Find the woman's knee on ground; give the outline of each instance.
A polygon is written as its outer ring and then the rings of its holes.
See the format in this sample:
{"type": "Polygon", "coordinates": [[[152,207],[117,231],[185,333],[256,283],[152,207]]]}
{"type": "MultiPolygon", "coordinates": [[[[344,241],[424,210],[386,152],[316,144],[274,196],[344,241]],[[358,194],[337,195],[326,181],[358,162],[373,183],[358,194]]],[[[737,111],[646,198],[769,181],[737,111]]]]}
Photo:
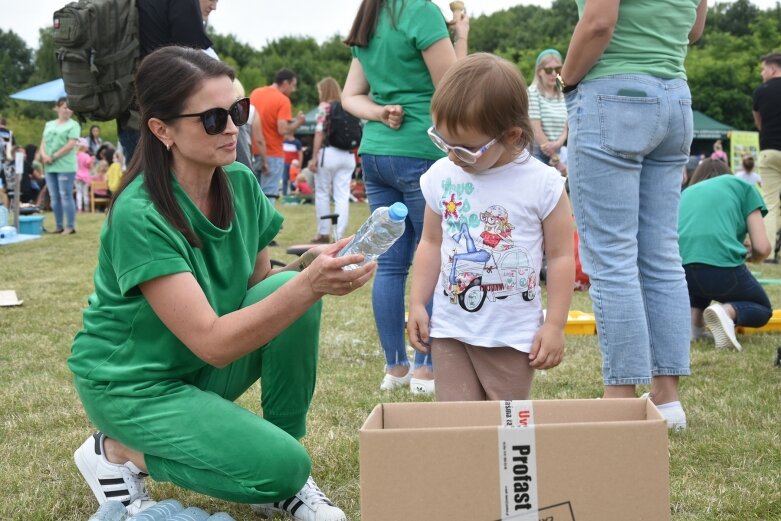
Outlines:
{"type": "Polygon", "coordinates": [[[273,495],[280,501],[290,497],[299,492],[306,482],[311,473],[311,460],[305,448],[296,441],[291,438],[291,443],[283,450],[276,450],[273,455],[266,453],[260,458],[256,459],[249,454],[247,460],[252,466],[249,472],[249,476],[245,482],[245,486],[252,488],[268,496],[273,495]]]}

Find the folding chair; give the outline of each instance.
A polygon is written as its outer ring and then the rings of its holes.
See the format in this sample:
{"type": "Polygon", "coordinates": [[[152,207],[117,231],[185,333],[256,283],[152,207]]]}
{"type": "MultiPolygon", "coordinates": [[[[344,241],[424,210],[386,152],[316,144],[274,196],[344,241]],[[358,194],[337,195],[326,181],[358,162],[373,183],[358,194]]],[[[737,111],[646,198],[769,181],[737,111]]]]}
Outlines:
{"type": "Polygon", "coordinates": [[[90,198],[90,209],[94,214],[96,205],[101,206],[105,209],[107,209],[111,201],[110,195],[104,195],[95,193],[98,191],[108,194],[108,185],[106,181],[93,180],[90,184],[90,188],[89,192],[90,198]]]}

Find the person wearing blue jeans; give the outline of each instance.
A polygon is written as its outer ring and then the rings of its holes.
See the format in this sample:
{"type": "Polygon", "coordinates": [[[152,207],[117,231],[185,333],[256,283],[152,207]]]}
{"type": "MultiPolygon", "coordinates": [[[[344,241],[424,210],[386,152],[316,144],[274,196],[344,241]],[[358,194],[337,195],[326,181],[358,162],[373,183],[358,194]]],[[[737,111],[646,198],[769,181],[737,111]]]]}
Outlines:
{"type": "Polygon", "coordinates": [[[268,171],[264,172],[260,172],[259,177],[262,192],[273,202],[279,197],[280,187],[284,170],[284,158],[280,157],[272,157],[267,157],[268,171]]]}
{"type": "Polygon", "coordinates": [[[683,64],[688,43],[697,39],[703,31],[707,0],[661,0],[653,5],[615,0],[577,0],[580,16],[558,81],[567,102],[569,129],[569,183],[578,232],[582,264],[591,279],[591,293],[600,343],[605,398],[636,397],[636,385],[651,383],[650,399],[658,406],[671,429],[685,429],[687,420],[678,396],[678,376],[690,374],[689,346],[690,328],[687,287],[678,247],[677,217],[682,171],[687,161],[694,132],[690,93],[683,64]]]}
{"type": "Polygon", "coordinates": [[[51,205],[55,218],[56,231],[67,234],[75,232],[75,223],[76,209],[73,194],[75,179],[75,172],[47,172],[45,176],[50,196],[51,205]]]}
{"type": "MultiPolygon", "coordinates": [[[[416,248],[422,234],[425,203],[419,184],[420,176],[428,170],[435,161],[413,158],[364,154],[362,160],[365,188],[371,211],[383,206],[389,207],[395,202],[403,202],[408,208],[404,234],[386,253],[379,257],[377,272],[372,293],[372,301],[378,333],[386,359],[386,371],[398,366],[409,366],[405,338],[405,295],[406,281],[416,248]]],[[[433,371],[431,356],[416,351],[413,369],[426,368],[433,371]]],[[[427,308],[431,314],[431,303],[427,308]]]]}
{"type": "Polygon", "coordinates": [[[402,201],[409,209],[405,234],[392,248],[378,259],[378,272],[373,291],[373,304],[376,326],[386,358],[385,376],[379,388],[386,390],[408,385],[411,392],[433,394],[435,390],[431,361],[416,353],[415,368],[410,372],[404,337],[405,282],[422,229],[425,202],[419,185],[419,178],[443,153],[427,139],[427,130],[431,126],[430,105],[435,88],[447,70],[459,59],[466,57],[469,20],[463,13],[449,24],[455,39],[451,42],[448,27],[438,7],[428,0],[362,0],[345,43],[350,45],[353,57],[342,94],[342,105],[346,111],[366,121],[360,147],[367,196],[371,209],[402,201]]]}
{"type": "Polygon", "coordinates": [[[71,117],[73,113],[68,107],[66,97],[58,99],[55,109],[59,118],[47,122],[44,129],[40,149],[41,160],[44,166],[45,175],[55,219],[56,226],[55,233],[70,234],[75,233],[75,206],[73,191],[77,167],[76,152],[76,143],[80,133],[80,125],[71,117]],[[66,220],[63,224],[63,214],[66,220]]]}

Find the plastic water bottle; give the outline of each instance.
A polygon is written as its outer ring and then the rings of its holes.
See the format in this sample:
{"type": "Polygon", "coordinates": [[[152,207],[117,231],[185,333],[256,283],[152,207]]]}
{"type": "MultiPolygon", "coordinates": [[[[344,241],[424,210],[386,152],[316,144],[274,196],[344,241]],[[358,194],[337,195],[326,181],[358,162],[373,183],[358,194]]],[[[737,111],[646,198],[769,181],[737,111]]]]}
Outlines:
{"type": "Polygon", "coordinates": [[[210,516],[207,520],[208,521],[236,521],[235,519],[228,514],[224,512],[219,512],[210,516]]]}
{"type": "Polygon", "coordinates": [[[128,513],[124,505],[117,501],[108,501],[100,506],[97,512],[90,517],[88,521],[124,521],[128,518],[128,513]]]}
{"type": "Polygon", "coordinates": [[[173,516],[166,519],[166,521],[205,521],[209,518],[209,514],[205,511],[199,508],[195,507],[189,507],[173,516]]]}
{"type": "Polygon", "coordinates": [[[128,521],[165,521],[170,517],[184,510],[184,508],[178,500],[168,499],[167,500],[161,501],[128,519],[128,521]]]}
{"type": "Polygon", "coordinates": [[[0,201],[0,228],[1,228],[8,225],[8,210],[0,201]]]}
{"type": "Polygon", "coordinates": [[[360,254],[364,256],[363,263],[346,266],[342,269],[352,270],[359,266],[376,259],[393,245],[402,235],[405,229],[405,219],[408,213],[408,209],[403,203],[397,202],[388,207],[378,207],[358,230],[352,240],[338,253],[338,257],[354,254],[360,254]]]}

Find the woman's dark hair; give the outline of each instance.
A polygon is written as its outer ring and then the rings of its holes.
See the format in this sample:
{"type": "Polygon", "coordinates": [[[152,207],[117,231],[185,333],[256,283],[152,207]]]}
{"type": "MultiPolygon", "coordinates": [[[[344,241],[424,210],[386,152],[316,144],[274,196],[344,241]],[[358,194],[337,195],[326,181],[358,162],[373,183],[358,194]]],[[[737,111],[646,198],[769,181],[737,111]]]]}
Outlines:
{"type": "Polygon", "coordinates": [[[35,159],[35,156],[37,152],[38,147],[34,144],[28,144],[25,146],[25,150],[26,160],[27,160],[31,162],[35,159]]]}
{"type": "MultiPolygon", "coordinates": [[[[172,181],[172,156],[165,146],[150,130],[148,124],[152,117],[168,122],[182,113],[188,99],[200,89],[204,80],[225,76],[233,80],[234,72],[230,67],[199,50],[175,46],[167,46],[152,52],[141,63],[135,78],[136,93],[140,114],[140,131],[139,142],[114,199],[118,199],[123,191],[137,176],[142,175],[145,187],[155,207],[172,226],[183,234],[191,246],[200,248],[201,240],[191,228],[181,208],[175,198],[172,181]]],[[[212,223],[224,229],[230,224],[234,214],[231,192],[227,176],[221,167],[216,167],[210,189],[212,207],[215,211],[212,223]]]]}
{"type": "Polygon", "coordinates": [[[91,143],[98,143],[93,134],[93,130],[96,129],[100,130],[100,127],[97,125],[92,125],[89,130],[89,132],[87,138],[91,143]]]}
{"type": "Polygon", "coordinates": [[[403,7],[403,3],[396,9],[397,0],[363,0],[359,8],[347,38],[342,42],[349,46],[367,47],[376,29],[380,13],[380,9],[384,6],[388,13],[391,22],[391,26],[395,28],[396,22],[396,17],[399,16],[403,7]]]}
{"type": "Polygon", "coordinates": [[[104,159],[110,166],[114,161],[114,156],[116,152],[117,151],[113,148],[109,146],[108,146],[103,149],[102,155],[102,159],[104,159]]]}
{"type": "Polygon", "coordinates": [[[722,161],[708,158],[702,160],[688,181],[686,188],[698,183],[712,178],[731,173],[728,165],[722,161]]]}
{"type": "Polygon", "coordinates": [[[103,142],[98,148],[95,153],[95,157],[99,160],[104,159],[104,155],[105,151],[109,148],[111,148],[110,144],[107,142],[103,142]]]}

